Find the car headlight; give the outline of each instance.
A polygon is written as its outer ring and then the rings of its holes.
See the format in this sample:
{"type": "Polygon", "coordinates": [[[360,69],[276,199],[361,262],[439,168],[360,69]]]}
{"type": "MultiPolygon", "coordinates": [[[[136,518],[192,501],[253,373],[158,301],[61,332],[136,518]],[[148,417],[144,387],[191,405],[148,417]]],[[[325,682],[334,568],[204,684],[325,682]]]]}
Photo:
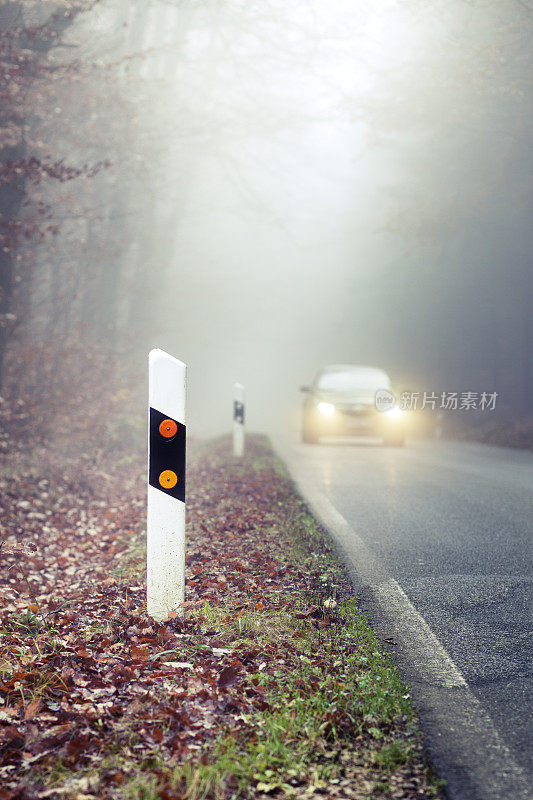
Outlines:
{"type": "Polygon", "coordinates": [[[326,402],[319,402],[317,408],[320,413],[326,416],[332,416],[335,412],[335,407],[332,403],[326,402]]]}
{"type": "Polygon", "coordinates": [[[404,413],[398,406],[394,406],[394,407],[384,412],[384,414],[388,419],[393,420],[398,420],[403,417],[404,413]]]}

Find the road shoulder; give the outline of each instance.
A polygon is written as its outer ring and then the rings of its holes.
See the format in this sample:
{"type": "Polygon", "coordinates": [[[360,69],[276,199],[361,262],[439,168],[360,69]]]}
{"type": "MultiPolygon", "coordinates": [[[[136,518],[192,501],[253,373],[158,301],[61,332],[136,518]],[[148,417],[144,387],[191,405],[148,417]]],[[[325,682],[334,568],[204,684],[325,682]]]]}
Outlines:
{"type": "Polygon", "coordinates": [[[412,688],[413,698],[420,714],[422,728],[426,736],[428,752],[440,775],[446,779],[449,794],[456,800],[506,800],[511,797],[521,800],[529,800],[532,792],[526,772],[516,762],[490,718],[468,687],[467,682],[425,620],[414,608],[400,585],[389,575],[384,567],[357,534],[352,525],[342,516],[306,470],[302,469],[286,440],[273,438],[274,449],[286,465],[298,491],[315,517],[330,535],[349,571],[352,581],[376,632],[386,640],[393,638],[392,655],[404,678],[412,688]]]}

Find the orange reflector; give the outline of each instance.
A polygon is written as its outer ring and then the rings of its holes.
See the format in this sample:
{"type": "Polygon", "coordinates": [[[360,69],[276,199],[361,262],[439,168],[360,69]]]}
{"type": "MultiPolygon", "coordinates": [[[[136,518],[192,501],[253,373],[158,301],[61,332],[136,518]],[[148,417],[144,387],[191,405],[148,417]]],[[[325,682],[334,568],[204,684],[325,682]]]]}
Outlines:
{"type": "Polygon", "coordinates": [[[166,438],[170,438],[174,436],[177,432],[177,425],[174,421],[169,419],[165,419],[160,423],[159,428],[159,433],[166,438]]]}
{"type": "Polygon", "coordinates": [[[176,473],[170,470],[164,470],[159,476],[159,482],[162,487],[168,489],[173,489],[177,482],[177,477],[176,473]]]}

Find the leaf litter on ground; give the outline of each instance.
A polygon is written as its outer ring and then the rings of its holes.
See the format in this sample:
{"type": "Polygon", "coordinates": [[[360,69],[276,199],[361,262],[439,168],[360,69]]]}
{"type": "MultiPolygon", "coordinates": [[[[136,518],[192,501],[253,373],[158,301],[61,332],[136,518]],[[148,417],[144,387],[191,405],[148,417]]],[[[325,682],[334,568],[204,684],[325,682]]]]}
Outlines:
{"type": "MultiPolygon", "coordinates": [[[[338,612],[338,579],[293,551],[291,521],[302,519],[303,506],[272,456],[265,438],[250,438],[245,464],[232,461],[227,438],[198,446],[188,471],[186,597],[182,616],[176,612],[161,625],[147,616],[145,602],[144,545],[145,503],[144,464],[139,456],[112,470],[91,459],[75,458],[58,466],[42,453],[20,452],[9,475],[0,474],[2,505],[0,536],[1,605],[0,672],[0,800],[54,797],[161,798],[311,795],[316,792],[338,797],[436,797],[418,739],[403,719],[388,727],[360,712],[357,722],[332,706],[324,715],[321,761],[344,764],[328,786],[312,765],[290,776],[266,763],[249,777],[236,778],[239,769],[234,759],[220,781],[196,785],[185,769],[206,767],[228,735],[241,754],[260,737],[261,727],[297,687],[298,697],[314,693],[321,675],[336,669],[321,644],[332,629],[342,632],[346,622],[338,612]],[[390,742],[398,732],[411,749],[408,760],[396,754],[395,774],[389,774],[393,758],[369,763],[371,737],[390,742]],[[350,742],[361,749],[362,757],[347,757],[350,742]],[[333,756],[328,753],[328,732],[335,731],[333,756]]],[[[365,664],[360,663],[361,680],[364,684],[365,664]]]]}

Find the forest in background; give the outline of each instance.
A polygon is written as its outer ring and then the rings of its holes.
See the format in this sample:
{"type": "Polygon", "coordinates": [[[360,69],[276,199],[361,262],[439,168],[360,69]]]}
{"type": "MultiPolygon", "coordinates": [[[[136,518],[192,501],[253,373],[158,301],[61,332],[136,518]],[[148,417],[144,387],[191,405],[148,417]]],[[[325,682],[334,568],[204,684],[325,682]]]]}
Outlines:
{"type": "MultiPolygon", "coordinates": [[[[223,410],[209,411],[226,370],[252,387],[252,426],[271,427],[290,415],[296,387],[327,360],[375,363],[388,369],[399,385],[418,390],[498,391],[499,401],[489,426],[531,431],[533,282],[531,210],[533,206],[531,52],[533,9],[518,0],[436,0],[386,4],[396,27],[391,32],[369,3],[337,3],[331,19],[317,3],[109,0],[58,2],[23,0],[0,4],[1,67],[0,174],[0,388],[4,443],[21,436],[86,446],[113,427],[115,445],[144,405],[147,349],[160,343],[192,365],[192,419],[199,433],[222,427],[223,410]],[[330,155],[342,130],[345,161],[330,155]],[[397,46],[397,58],[383,53],[387,41],[397,46]],[[125,427],[115,427],[118,409],[125,427]]],[[[478,417],[464,415],[457,427],[474,426],[478,417]]]]}

